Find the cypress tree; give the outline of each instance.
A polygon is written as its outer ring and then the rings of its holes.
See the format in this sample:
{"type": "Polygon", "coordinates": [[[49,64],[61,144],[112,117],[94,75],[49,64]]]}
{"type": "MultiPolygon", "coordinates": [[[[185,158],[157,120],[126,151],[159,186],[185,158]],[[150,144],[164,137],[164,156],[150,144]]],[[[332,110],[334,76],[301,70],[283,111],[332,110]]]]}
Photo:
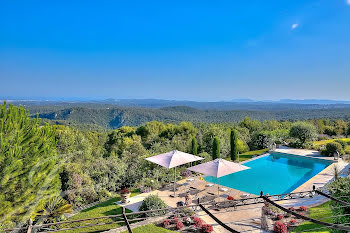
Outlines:
{"type": "Polygon", "coordinates": [[[212,156],[213,160],[218,159],[216,158],[220,158],[220,142],[218,137],[215,137],[213,143],[213,147],[212,156]]]}
{"type": "Polygon", "coordinates": [[[198,151],[197,150],[197,141],[195,137],[192,138],[191,148],[191,152],[193,155],[197,155],[198,151]]]}
{"type": "Polygon", "coordinates": [[[231,152],[230,150],[231,159],[232,161],[236,161],[238,157],[238,141],[237,134],[236,130],[231,130],[230,139],[231,152]]]}
{"type": "Polygon", "coordinates": [[[54,131],[53,127],[48,125],[42,126],[39,125],[39,119],[30,118],[28,112],[22,107],[17,107],[10,105],[6,108],[6,101],[0,108],[0,207],[0,225],[7,226],[11,226],[25,222],[32,217],[37,210],[42,208],[51,196],[59,194],[60,184],[57,163],[56,145],[54,131]]]}

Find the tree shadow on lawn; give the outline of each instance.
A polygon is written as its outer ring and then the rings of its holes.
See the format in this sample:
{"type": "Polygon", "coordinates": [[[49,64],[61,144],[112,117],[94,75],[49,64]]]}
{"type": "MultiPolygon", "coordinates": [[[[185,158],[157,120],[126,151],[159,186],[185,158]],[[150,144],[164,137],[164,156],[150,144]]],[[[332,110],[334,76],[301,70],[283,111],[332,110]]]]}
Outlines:
{"type": "Polygon", "coordinates": [[[89,208],[82,210],[81,213],[88,212],[94,210],[98,208],[102,208],[110,206],[112,206],[112,205],[116,207],[116,208],[120,208],[121,210],[121,207],[119,205],[115,204],[115,202],[120,201],[120,197],[115,197],[103,202],[89,208]]]}

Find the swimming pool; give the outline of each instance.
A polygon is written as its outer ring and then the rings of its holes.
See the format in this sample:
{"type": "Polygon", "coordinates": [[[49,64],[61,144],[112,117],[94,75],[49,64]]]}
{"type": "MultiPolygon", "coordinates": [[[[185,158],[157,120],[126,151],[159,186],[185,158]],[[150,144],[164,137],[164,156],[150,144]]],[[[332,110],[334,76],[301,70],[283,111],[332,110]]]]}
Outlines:
{"type": "MultiPolygon", "coordinates": [[[[244,165],[250,167],[251,169],[246,170],[231,174],[220,178],[220,185],[226,186],[232,188],[253,194],[260,195],[260,190],[271,195],[276,194],[287,193],[292,191],[301,185],[320,172],[332,163],[328,161],[280,153],[272,153],[270,154],[244,163],[244,165]]],[[[204,180],[214,183],[217,183],[217,178],[208,176],[204,180]]]]}

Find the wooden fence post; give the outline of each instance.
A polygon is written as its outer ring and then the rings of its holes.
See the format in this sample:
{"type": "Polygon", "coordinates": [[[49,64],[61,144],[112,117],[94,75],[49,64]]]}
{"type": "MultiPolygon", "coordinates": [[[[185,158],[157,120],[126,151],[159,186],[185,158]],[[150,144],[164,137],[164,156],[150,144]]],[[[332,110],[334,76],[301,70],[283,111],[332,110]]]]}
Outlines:
{"type": "Polygon", "coordinates": [[[123,205],[122,210],[122,214],[128,230],[130,232],[128,233],[133,233],[128,221],[128,220],[125,214],[125,208],[123,205]]]}
{"type": "Polygon", "coordinates": [[[29,219],[28,224],[28,226],[27,233],[31,233],[32,229],[33,223],[32,219],[29,219]]]}

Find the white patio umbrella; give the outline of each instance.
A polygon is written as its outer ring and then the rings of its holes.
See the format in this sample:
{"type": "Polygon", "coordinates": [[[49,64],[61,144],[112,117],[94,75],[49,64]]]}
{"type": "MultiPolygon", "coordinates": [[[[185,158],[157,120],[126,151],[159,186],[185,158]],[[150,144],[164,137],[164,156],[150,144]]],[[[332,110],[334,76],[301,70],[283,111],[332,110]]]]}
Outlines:
{"type": "Polygon", "coordinates": [[[218,178],[218,197],[219,195],[219,190],[220,180],[219,178],[230,174],[245,170],[250,168],[246,166],[219,158],[212,161],[201,164],[188,168],[188,170],[200,173],[218,178]]]}
{"type": "Polygon", "coordinates": [[[150,157],[146,158],[146,160],[164,167],[167,168],[174,168],[174,198],[176,189],[175,184],[176,186],[176,167],[187,163],[198,161],[204,159],[204,158],[187,153],[175,150],[173,150],[173,151],[165,153],[150,157]]]}

